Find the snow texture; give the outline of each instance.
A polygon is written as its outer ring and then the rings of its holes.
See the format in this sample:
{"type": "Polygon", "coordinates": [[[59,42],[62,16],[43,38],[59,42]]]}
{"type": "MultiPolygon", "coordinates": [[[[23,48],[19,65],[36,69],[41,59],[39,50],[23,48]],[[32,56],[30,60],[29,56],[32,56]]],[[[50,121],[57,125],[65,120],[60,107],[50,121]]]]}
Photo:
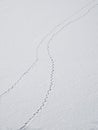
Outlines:
{"type": "Polygon", "coordinates": [[[0,130],[98,130],[98,1],[96,0],[39,0],[1,0],[0,3],[0,130]]]}

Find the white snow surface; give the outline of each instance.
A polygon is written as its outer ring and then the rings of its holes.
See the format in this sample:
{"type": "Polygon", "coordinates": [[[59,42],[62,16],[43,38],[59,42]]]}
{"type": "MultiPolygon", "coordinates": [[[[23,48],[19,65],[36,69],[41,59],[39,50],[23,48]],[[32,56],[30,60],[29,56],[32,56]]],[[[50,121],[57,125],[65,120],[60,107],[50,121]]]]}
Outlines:
{"type": "MultiPolygon", "coordinates": [[[[36,49],[40,41],[50,30],[73,14],[83,7],[87,4],[91,2],[91,4],[72,19],[76,18],[80,16],[86,12],[89,8],[96,4],[86,15],[75,21],[67,26],[61,31],[51,40],[50,45],[50,51],[52,56],[54,60],[54,82],[55,86],[53,87],[46,104],[43,108],[34,118],[24,130],[98,130],[98,11],[97,0],[93,1],[87,0],[24,0],[0,0],[0,95],[5,91],[11,87],[17,80],[30,66],[35,60],[36,54],[36,49]]],[[[44,98],[49,87],[50,78],[51,64],[47,51],[47,44],[49,37],[41,44],[38,52],[38,56],[39,60],[35,65],[12,90],[0,97],[0,130],[18,130],[32,115],[38,108],[41,104],[44,98]]]]}

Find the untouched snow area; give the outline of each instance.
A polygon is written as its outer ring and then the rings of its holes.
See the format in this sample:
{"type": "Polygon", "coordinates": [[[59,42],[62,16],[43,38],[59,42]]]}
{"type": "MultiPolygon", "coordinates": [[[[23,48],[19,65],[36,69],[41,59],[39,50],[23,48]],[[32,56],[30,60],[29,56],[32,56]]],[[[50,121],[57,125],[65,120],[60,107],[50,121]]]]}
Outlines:
{"type": "Polygon", "coordinates": [[[96,0],[28,0],[0,0],[0,130],[98,130],[98,1],[96,0]],[[26,127],[21,128],[27,123],[26,127]],[[34,118],[31,118],[34,113],[34,118]],[[33,64],[33,65],[30,69],[29,67],[33,64]],[[40,42],[43,38],[43,40],[40,44],[40,42]],[[28,124],[28,120],[30,121],[28,124]],[[52,28],[57,27],[54,29],[52,28]],[[46,33],[51,32],[48,34],[46,33]]]}

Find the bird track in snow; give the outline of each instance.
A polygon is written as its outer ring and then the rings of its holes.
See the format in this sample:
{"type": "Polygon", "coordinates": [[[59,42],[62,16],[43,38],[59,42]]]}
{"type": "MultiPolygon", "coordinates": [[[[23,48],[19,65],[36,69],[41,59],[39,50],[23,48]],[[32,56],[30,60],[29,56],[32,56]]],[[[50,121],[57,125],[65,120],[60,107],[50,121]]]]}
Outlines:
{"type": "MultiPolygon", "coordinates": [[[[94,5],[88,9],[87,8],[86,12],[81,15],[80,15],[74,19],[69,21],[69,22],[64,25],[58,30],[54,33],[52,35],[49,40],[47,44],[47,49],[48,55],[50,59],[52,67],[51,72],[50,85],[46,95],[42,103],[38,109],[37,109],[35,113],[33,113],[33,115],[26,121],[28,122],[25,122],[23,126],[18,129],[18,130],[22,130],[26,128],[27,125],[28,127],[28,125],[33,119],[42,109],[45,105],[45,103],[46,103],[49,96],[50,91],[51,92],[53,85],[54,87],[53,81],[54,83],[54,72],[53,74],[54,70],[54,59],[53,59],[51,54],[50,51],[50,46],[49,48],[50,43],[56,35],[60,32],[66,27],[75,22],[79,20],[83,17],[87,15],[90,11],[98,5],[98,4],[96,4],[94,5]]],[[[80,9],[81,12],[84,8],[88,7],[86,6],[80,9]]],[[[56,28],[62,25],[63,24],[58,24],[58,26],[56,28]]],[[[63,21],[62,23],[64,23],[63,21]]]]}
{"type": "MultiPolygon", "coordinates": [[[[25,76],[33,69],[39,60],[38,52],[40,47],[45,40],[46,39],[47,39],[49,35],[50,37],[50,39],[55,36],[52,35],[55,35],[60,32],[64,27],[65,29],[65,26],[67,26],[71,24],[73,22],[77,21],[77,19],[72,21],[69,21],[67,24],[66,22],[71,18],[81,12],[82,10],[87,8],[87,6],[88,6],[95,1],[97,0],[93,0],[87,4],[79,10],[77,11],[66,19],[61,22],[61,23],[57,25],[49,32],[45,35],[39,43],[36,49],[36,54],[35,58],[36,56],[35,60],[31,65],[30,67],[29,65],[29,68],[15,81],[17,82],[13,82],[15,83],[10,86],[12,87],[10,87],[2,93],[0,94],[0,98],[7,94],[8,93],[15,88],[18,84],[24,77],[25,76]],[[60,28],[59,30],[58,32],[58,28],[60,28]],[[55,34],[56,29],[57,31],[55,34]]],[[[89,12],[91,9],[88,10],[88,11],[89,12]]],[[[97,5],[96,3],[95,5],[97,5]]],[[[84,15],[86,15],[85,13],[84,15]]]]}
{"type": "Polygon", "coordinates": [[[32,115],[18,130],[22,130],[26,128],[33,119],[42,109],[45,105],[47,101],[48,98],[53,86],[54,86],[54,60],[50,52],[50,43],[56,35],[60,32],[66,27],[75,22],[79,20],[83,17],[87,15],[90,11],[98,5],[98,4],[94,4],[93,6],[89,8],[89,6],[91,3],[95,3],[93,2],[97,0],[93,0],[93,1],[89,3],[83,7],[79,10],[77,11],[72,15],[71,16],[64,20],[59,24],[54,27],[50,32],[45,35],[39,43],[36,49],[36,58],[34,62],[32,64],[19,78],[10,88],[3,92],[0,96],[1,97],[8,93],[15,88],[18,84],[29,71],[34,68],[34,67],[37,63],[39,59],[38,54],[39,49],[42,44],[46,38],[47,39],[49,37],[50,37],[48,42],[47,45],[47,50],[49,58],[51,62],[51,67],[50,80],[50,84],[45,96],[44,100],[43,101],[37,110],[32,115]],[[78,13],[82,13],[80,12],[84,10],[85,9],[86,9],[85,13],[81,14],[81,15],[78,13]],[[78,16],[74,19],[70,20],[72,18],[76,15],[78,15],[80,16],[78,16]],[[70,21],[68,22],[67,22],[68,20],[70,21]],[[87,8],[88,6],[88,10],[87,8]]]}

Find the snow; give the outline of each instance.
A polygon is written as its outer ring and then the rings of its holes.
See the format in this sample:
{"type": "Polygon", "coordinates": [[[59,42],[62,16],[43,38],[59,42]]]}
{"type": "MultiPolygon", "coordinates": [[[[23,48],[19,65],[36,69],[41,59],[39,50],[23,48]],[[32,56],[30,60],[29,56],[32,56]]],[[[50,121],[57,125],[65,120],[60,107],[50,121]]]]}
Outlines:
{"type": "MultiPolygon", "coordinates": [[[[36,0],[19,0],[15,1],[11,0],[1,0],[0,3],[0,70],[0,94],[9,89],[30,66],[33,63],[35,63],[33,68],[17,83],[15,87],[2,96],[0,98],[0,130],[18,130],[38,109],[40,107],[50,85],[51,61],[47,52],[47,44],[52,35],[48,37],[44,41],[40,46],[38,50],[38,60],[39,61],[35,62],[36,58],[36,49],[39,43],[44,36],[55,26],[78,10],[85,5],[92,1],[78,0],[73,1],[71,0],[44,0],[40,1],[36,0]]],[[[54,60],[54,85],[44,106],[42,110],[32,119],[28,125],[24,130],[98,130],[98,115],[97,117],[98,109],[98,54],[98,6],[96,5],[97,1],[95,0],[86,8],[74,17],[74,15],[71,19],[72,21],[69,20],[69,25],[65,27],[62,31],[56,34],[53,38],[50,43],[50,53],[54,60]],[[71,23],[73,20],[85,13],[88,9],[92,9],[86,15],[82,17],[78,20],[71,23]]],[[[53,32],[57,32],[59,28],[58,29],[53,32]]],[[[67,21],[64,23],[67,24],[67,21]]]]}

